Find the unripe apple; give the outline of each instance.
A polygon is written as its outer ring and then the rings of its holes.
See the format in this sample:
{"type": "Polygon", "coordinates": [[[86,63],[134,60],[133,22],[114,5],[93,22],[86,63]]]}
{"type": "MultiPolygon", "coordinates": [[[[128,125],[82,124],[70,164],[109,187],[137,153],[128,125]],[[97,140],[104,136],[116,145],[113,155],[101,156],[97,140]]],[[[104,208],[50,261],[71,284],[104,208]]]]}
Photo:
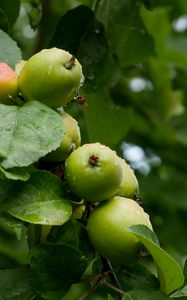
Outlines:
{"type": "Polygon", "coordinates": [[[39,52],[31,57],[25,64],[22,69],[19,76],[19,87],[22,94],[23,98],[28,101],[35,100],[39,101],[53,108],[57,108],[63,106],[72,100],[77,93],[82,82],[83,78],[82,69],[81,65],[76,58],[67,51],[61,49],[55,48],[49,49],[44,49],[39,52]]]}
{"type": "Polygon", "coordinates": [[[118,189],[122,178],[122,172],[118,157],[117,156],[115,151],[106,146],[99,143],[91,143],[89,144],[85,144],[74,151],[70,155],[66,161],[65,166],[65,178],[69,186],[73,193],[77,195],[77,196],[86,200],[95,202],[99,201],[104,200],[114,195],[118,189]]]}
{"type": "Polygon", "coordinates": [[[139,186],[138,181],[136,177],[132,168],[127,164],[125,160],[119,157],[119,159],[122,169],[123,174],[121,183],[118,190],[116,194],[117,196],[121,196],[134,199],[139,192],[139,186]]]}
{"type": "Polygon", "coordinates": [[[140,243],[137,237],[132,233],[126,230],[127,227],[134,225],[142,224],[147,226],[152,229],[148,214],[144,212],[143,208],[139,206],[137,202],[131,199],[123,197],[115,196],[108,200],[101,203],[96,207],[89,217],[88,221],[87,226],[88,235],[92,244],[99,254],[107,258],[120,265],[124,265],[129,262],[130,259],[133,258],[137,251],[140,243]]]}
{"type": "Polygon", "coordinates": [[[61,115],[63,120],[65,133],[61,142],[60,147],[48,154],[44,159],[48,161],[54,162],[63,161],[67,159],[71,152],[80,146],[81,139],[79,126],[77,121],[67,113],[65,112],[60,112],[61,115]]]}
{"type": "Polygon", "coordinates": [[[18,78],[16,74],[13,69],[9,67],[6,63],[0,62],[0,103],[7,104],[11,104],[13,103],[12,100],[17,97],[18,93],[18,78]]]}

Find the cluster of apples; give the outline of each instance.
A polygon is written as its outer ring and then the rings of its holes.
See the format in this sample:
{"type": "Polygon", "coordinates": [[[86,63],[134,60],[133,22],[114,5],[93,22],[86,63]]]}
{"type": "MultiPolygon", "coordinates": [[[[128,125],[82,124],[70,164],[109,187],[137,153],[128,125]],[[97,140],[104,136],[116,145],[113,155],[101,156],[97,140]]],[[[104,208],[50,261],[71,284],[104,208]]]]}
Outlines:
{"type": "Polygon", "coordinates": [[[4,95],[0,95],[0,101],[4,103],[13,99],[20,92],[25,101],[37,100],[55,109],[60,113],[64,123],[65,134],[59,147],[47,155],[43,160],[54,162],[58,162],[64,165],[64,178],[70,190],[78,197],[88,203],[94,203],[92,211],[88,218],[87,225],[88,236],[91,242],[99,254],[118,263],[123,263],[125,258],[134,256],[139,246],[139,242],[137,238],[127,230],[127,226],[142,224],[147,226],[152,229],[148,214],[145,213],[143,209],[135,200],[139,190],[138,182],[134,172],[124,159],[120,158],[112,149],[98,142],[85,144],[81,145],[81,139],[80,130],[77,121],[64,110],[60,111],[59,108],[62,108],[78,96],[80,86],[83,84],[84,78],[81,65],[75,57],[65,50],[54,48],[49,49],[45,49],[34,55],[26,62],[22,61],[17,67],[17,74],[4,64],[0,64],[0,86],[8,87],[4,95]],[[4,67],[7,71],[6,82],[1,79],[1,74],[5,74],[4,67]]]}

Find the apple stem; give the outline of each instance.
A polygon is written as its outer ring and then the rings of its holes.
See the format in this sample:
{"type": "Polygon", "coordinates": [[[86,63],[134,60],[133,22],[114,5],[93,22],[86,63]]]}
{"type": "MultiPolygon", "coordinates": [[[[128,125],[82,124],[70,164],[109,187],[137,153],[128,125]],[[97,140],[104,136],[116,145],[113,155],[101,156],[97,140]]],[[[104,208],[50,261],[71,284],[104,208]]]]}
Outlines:
{"type": "Polygon", "coordinates": [[[89,158],[89,164],[94,167],[98,166],[98,163],[99,157],[94,154],[92,154],[89,158]]]}
{"type": "Polygon", "coordinates": [[[71,56],[70,60],[63,66],[68,70],[72,69],[73,65],[74,67],[75,61],[76,60],[74,56],[71,56]]]}
{"type": "Polygon", "coordinates": [[[125,299],[125,295],[124,291],[114,286],[108,282],[103,282],[103,286],[104,285],[110,288],[111,289],[112,289],[118,293],[119,294],[119,298],[120,300],[124,300],[125,299]]]}

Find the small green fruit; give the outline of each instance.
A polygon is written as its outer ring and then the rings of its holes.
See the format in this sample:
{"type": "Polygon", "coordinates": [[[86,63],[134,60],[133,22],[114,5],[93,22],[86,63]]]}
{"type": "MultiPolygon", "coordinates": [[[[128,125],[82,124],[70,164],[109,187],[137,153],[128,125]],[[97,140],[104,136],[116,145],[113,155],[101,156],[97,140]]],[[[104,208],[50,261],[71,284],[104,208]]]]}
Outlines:
{"type": "Polygon", "coordinates": [[[63,161],[67,159],[71,152],[80,146],[81,141],[80,130],[77,121],[67,113],[65,112],[60,112],[61,115],[64,123],[64,127],[65,133],[61,142],[60,147],[48,154],[44,159],[48,161],[54,162],[63,161]]]}
{"type": "Polygon", "coordinates": [[[44,49],[31,57],[25,64],[22,69],[19,76],[19,87],[23,97],[28,101],[36,100],[41,102],[53,108],[57,108],[63,106],[72,100],[77,93],[81,84],[83,80],[82,68],[80,64],[77,59],[68,52],[64,50],[56,48],[49,49],[44,49]]]}
{"type": "Polygon", "coordinates": [[[133,233],[128,232],[126,229],[129,226],[141,224],[145,225],[152,229],[148,214],[145,213],[142,207],[139,206],[137,202],[131,199],[126,198],[122,197],[115,196],[107,201],[100,203],[98,207],[92,212],[88,220],[87,228],[89,237],[91,242],[98,253],[107,258],[120,265],[124,265],[124,264],[129,262],[129,259],[133,258],[137,251],[140,243],[133,233]]]}
{"type": "Polygon", "coordinates": [[[16,74],[13,69],[10,68],[6,63],[0,62],[0,103],[7,104],[11,104],[13,103],[12,100],[17,97],[18,93],[18,78],[16,74]]]}
{"type": "Polygon", "coordinates": [[[118,189],[122,178],[122,172],[120,164],[117,156],[115,152],[108,147],[99,143],[93,143],[89,144],[85,144],[74,151],[70,155],[66,161],[65,166],[65,177],[70,188],[77,196],[86,200],[95,202],[99,201],[104,200],[114,195],[118,189]]]}
{"type": "Polygon", "coordinates": [[[122,168],[123,174],[121,183],[119,188],[116,194],[117,196],[121,196],[134,199],[139,193],[139,185],[136,177],[133,170],[126,162],[124,159],[119,158],[120,163],[122,168]]]}

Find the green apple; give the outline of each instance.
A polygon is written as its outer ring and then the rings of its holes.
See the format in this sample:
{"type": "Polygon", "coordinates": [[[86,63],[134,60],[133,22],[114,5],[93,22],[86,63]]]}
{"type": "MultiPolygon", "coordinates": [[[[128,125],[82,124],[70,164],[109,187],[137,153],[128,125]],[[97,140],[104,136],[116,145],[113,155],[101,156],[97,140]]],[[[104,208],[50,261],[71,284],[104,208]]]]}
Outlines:
{"type": "Polygon", "coordinates": [[[77,195],[77,196],[86,200],[95,202],[107,199],[115,194],[119,187],[122,177],[122,172],[118,157],[117,156],[115,151],[106,146],[99,143],[92,143],[88,144],[85,144],[72,152],[68,158],[65,163],[65,178],[69,186],[73,193],[77,195]]]}
{"type": "Polygon", "coordinates": [[[64,123],[64,127],[65,133],[61,142],[60,147],[48,154],[44,159],[48,161],[54,162],[63,161],[67,159],[71,152],[80,146],[81,140],[80,130],[77,121],[67,113],[65,112],[60,112],[61,115],[64,123]]]}
{"type": "Polygon", "coordinates": [[[136,177],[132,168],[127,164],[125,160],[119,157],[119,160],[122,168],[123,174],[121,183],[119,188],[116,194],[118,196],[123,196],[125,197],[134,199],[139,193],[139,186],[138,181],[136,177]]]}
{"type": "Polygon", "coordinates": [[[18,78],[16,74],[13,69],[9,67],[6,63],[0,62],[0,103],[7,104],[11,104],[13,103],[12,100],[17,97],[18,93],[18,78]]]}
{"type": "Polygon", "coordinates": [[[152,229],[148,214],[144,212],[143,208],[135,201],[131,199],[123,197],[115,196],[108,200],[101,203],[96,207],[89,217],[88,221],[87,226],[88,235],[92,244],[99,254],[105,257],[118,264],[122,265],[128,263],[135,255],[137,251],[140,244],[138,239],[131,233],[125,229],[129,226],[143,224],[152,229]]]}
{"type": "Polygon", "coordinates": [[[83,80],[82,67],[76,58],[67,51],[61,49],[55,48],[49,49],[44,49],[39,52],[31,57],[24,65],[20,73],[19,78],[19,87],[22,94],[23,98],[28,101],[36,100],[41,102],[53,108],[57,108],[63,106],[72,100],[77,93],[81,84],[83,80]]]}

